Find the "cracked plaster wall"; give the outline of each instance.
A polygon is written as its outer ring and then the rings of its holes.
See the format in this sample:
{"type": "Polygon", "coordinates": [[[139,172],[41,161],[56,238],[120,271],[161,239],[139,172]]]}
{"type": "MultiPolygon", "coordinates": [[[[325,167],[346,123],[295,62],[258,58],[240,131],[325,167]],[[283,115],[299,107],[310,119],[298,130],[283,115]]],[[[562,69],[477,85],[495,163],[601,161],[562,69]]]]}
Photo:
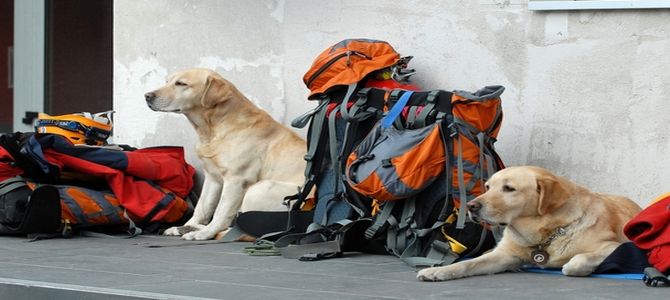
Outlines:
{"type": "Polygon", "coordinates": [[[524,1],[465,1],[418,0],[414,1],[315,1],[301,0],[279,1],[220,1],[116,0],[114,10],[114,107],[116,111],[115,142],[142,147],[162,145],[186,146],[188,161],[200,167],[194,154],[195,135],[187,120],[181,115],[151,112],[144,103],[143,93],[161,85],[168,73],[194,66],[213,68],[230,80],[257,105],[285,124],[314,105],[305,101],[307,92],[301,79],[315,56],[325,48],[345,38],[364,37],[389,41],[401,54],[415,56],[411,64],[419,72],[413,79],[425,89],[457,89],[474,90],[485,85],[501,84],[508,88],[503,95],[504,121],[496,148],[508,165],[532,164],[548,168],[596,191],[626,195],[644,206],[657,195],[670,191],[670,144],[668,120],[670,116],[670,71],[670,9],[641,10],[548,12],[529,12],[524,1]]]}

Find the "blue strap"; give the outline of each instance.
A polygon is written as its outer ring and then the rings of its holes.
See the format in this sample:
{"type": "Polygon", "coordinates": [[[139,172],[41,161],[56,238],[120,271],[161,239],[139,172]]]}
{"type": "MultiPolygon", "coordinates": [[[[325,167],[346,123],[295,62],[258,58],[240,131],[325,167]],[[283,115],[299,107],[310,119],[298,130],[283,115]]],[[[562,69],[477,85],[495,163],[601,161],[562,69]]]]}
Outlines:
{"type": "MultiPolygon", "coordinates": [[[[605,274],[590,274],[589,277],[604,278],[612,279],[635,280],[641,280],[644,274],[631,273],[607,273],[605,274]]],[[[535,267],[524,267],[520,270],[531,273],[540,273],[549,274],[562,275],[561,269],[546,269],[535,267]]]]}
{"type": "Polygon", "coordinates": [[[382,119],[381,128],[390,128],[395,120],[401,113],[404,107],[405,107],[414,91],[406,91],[391,109],[387,115],[382,119]]]}

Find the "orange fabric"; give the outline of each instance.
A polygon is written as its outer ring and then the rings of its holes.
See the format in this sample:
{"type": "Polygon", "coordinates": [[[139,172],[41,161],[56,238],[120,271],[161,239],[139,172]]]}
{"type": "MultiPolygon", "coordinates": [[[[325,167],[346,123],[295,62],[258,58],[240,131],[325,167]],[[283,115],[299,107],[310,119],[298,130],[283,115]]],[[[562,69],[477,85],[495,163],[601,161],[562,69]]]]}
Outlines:
{"type": "Polygon", "coordinates": [[[311,198],[307,198],[300,208],[302,212],[303,211],[311,211],[315,209],[316,205],[316,199],[313,197],[309,197],[311,198]]]}
{"type": "MultiPolygon", "coordinates": [[[[462,152],[461,154],[463,161],[473,165],[479,165],[479,146],[473,143],[468,139],[464,137],[461,137],[460,140],[462,143],[462,152]]],[[[458,174],[457,163],[456,158],[452,163],[453,166],[452,171],[452,184],[457,190],[459,181],[458,178],[458,174]]],[[[471,189],[471,194],[478,195],[484,192],[481,182],[477,182],[471,189]]],[[[463,177],[466,185],[470,182],[474,175],[464,170],[463,177]]],[[[453,146],[454,151],[457,151],[459,139],[454,139],[453,146]]]]}
{"type": "Polygon", "coordinates": [[[325,50],[317,56],[312,65],[303,77],[303,81],[310,91],[308,99],[315,99],[318,95],[326,92],[331,88],[338,85],[347,85],[358,82],[367,75],[375,71],[380,70],[393,65],[400,59],[400,55],[387,42],[361,39],[348,39],[340,42],[325,50]]]}
{"type": "Polygon", "coordinates": [[[395,170],[402,182],[407,186],[415,190],[418,190],[425,187],[426,182],[431,178],[437,177],[444,170],[445,156],[444,148],[440,134],[439,127],[435,126],[431,133],[419,144],[415,147],[401,156],[392,159],[395,170]]]}
{"type": "MultiPolygon", "coordinates": [[[[117,207],[121,207],[120,200],[119,202],[118,198],[111,194],[105,194],[104,197],[112,206],[117,207]]],[[[120,209],[118,213],[118,215],[125,223],[125,217],[123,214],[123,209],[120,209]]]]}
{"type": "MultiPolygon", "coordinates": [[[[500,104],[500,99],[498,98],[485,101],[472,101],[462,97],[462,96],[455,94],[452,97],[452,104],[453,106],[452,111],[454,116],[462,120],[466,121],[472,126],[481,131],[486,130],[493,122],[497,112],[497,108],[500,104]]],[[[493,138],[497,136],[500,126],[497,127],[492,134],[493,138]]]]}
{"type": "Polygon", "coordinates": [[[161,219],[162,222],[173,223],[179,221],[184,215],[188,209],[188,203],[180,197],[176,196],[176,198],[173,202],[169,207],[167,212],[161,219]]]}
{"type": "Polygon", "coordinates": [[[666,199],[666,198],[670,198],[670,192],[663,194],[660,196],[656,198],[649,203],[648,207],[654,205],[656,203],[666,199]]]}
{"type": "MultiPolygon", "coordinates": [[[[501,102],[500,98],[488,99],[484,101],[473,101],[453,93],[452,100],[452,112],[455,117],[464,121],[480,131],[485,131],[496,121],[495,118],[500,108],[501,102]]],[[[462,159],[474,165],[480,165],[479,156],[480,152],[479,145],[462,136],[460,140],[462,143],[462,159]]],[[[470,193],[474,195],[480,195],[485,191],[480,180],[471,188],[470,193]]],[[[488,136],[496,138],[501,127],[502,119],[501,119],[488,136]]],[[[457,169],[455,166],[452,171],[453,173],[453,186],[458,188],[458,178],[457,169]]],[[[464,180],[467,184],[472,179],[473,175],[464,171],[464,180]]],[[[454,139],[454,150],[458,149],[458,143],[459,139],[454,139]]],[[[499,117],[502,117],[502,113],[499,117]]]]}
{"type": "Polygon", "coordinates": [[[165,214],[161,220],[161,221],[169,223],[173,223],[178,221],[183,217],[184,213],[188,210],[188,206],[186,202],[184,201],[175,201],[170,207],[166,214],[165,214]]]}
{"type": "MultiPolygon", "coordinates": [[[[83,213],[87,216],[89,223],[96,224],[105,224],[110,223],[106,216],[101,215],[96,217],[91,217],[95,215],[102,212],[102,208],[92,199],[85,193],[80,190],[72,188],[68,188],[66,191],[67,194],[75,200],[81,209],[83,213]]],[[[72,224],[77,224],[76,220],[70,220],[72,224]]],[[[61,205],[66,207],[66,205],[61,199],[61,205]]]]}
{"type": "Polygon", "coordinates": [[[381,179],[375,171],[370,176],[356,185],[352,185],[351,187],[358,192],[364,195],[367,195],[372,198],[381,201],[396,200],[400,199],[395,196],[389,193],[384,187],[384,185],[381,179]]]}

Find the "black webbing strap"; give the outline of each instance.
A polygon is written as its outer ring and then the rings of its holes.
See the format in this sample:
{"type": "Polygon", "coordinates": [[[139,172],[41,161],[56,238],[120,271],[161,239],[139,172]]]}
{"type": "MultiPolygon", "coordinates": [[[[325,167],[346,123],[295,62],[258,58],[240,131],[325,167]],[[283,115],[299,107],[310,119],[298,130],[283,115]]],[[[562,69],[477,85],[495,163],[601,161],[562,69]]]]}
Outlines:
{"type": "MultiPolygon", "coordinates": [[[[406,128],[409,129],[415,129],[414,125],[417,120],[417,115],[418,107],[416,106],[409,106],[408,114],[406,120],[406,128]]],[[[420,128],[424,126],[419,126],[418,123],[416,128],[420,128]]]]}
{"type": "Polygon", "coordinates": [[[343,250],[342,248],[344,240],[344,236],[348,230],[358,223],[366,221],[361,219],[354,221],[344,219],[336,222],[340,227],[336,229],[322,227],[320,228],[314,227],[313,230],[302,233],[286,234],[274,242],[274,247],[279,250],[282,256],[288,258],[296,258],[305,261],[311,261],[336,257],[340,256],[343,250]],[[311,242],[303,242],[303,240],[308,240],[311,242]],[[314,242],[315,238],[319,240],[314,242]]]}
{"type": "Polygon", "coordinates": [[[386,202],[383,206],[382,211],[375,216],[375,221],[370,227],[366,229],[365,234],[365,238],[369,240],[375,237],[378,233],[381,228],[387,223],[395,205],[396,201],[386,202]]]}
{"type": "MultiPolygon", "coordinates": [[[[343,119],[348,122],[357,122],[361,120],[360,112],[366,104],[368,98],[368,94],[371,88],[363,88],[357,92],[357,100],[353,102],[352,106],[349,110],[348,105],[340,106],[340,113],[343,119]]],[[[345,98],[346,101],[343,101],[343,103],[348,103],[348,100],[345,98]]]]}
{"type": "Polygon", "coordinates": [[[445,115],[440,127],[440,131],[445,153],[445,187],[446,191],[445,196],[445,201],[438,217],[438,221],[445,221],[448,216],[447,210],[449,206],[453,201],[452,188],[453,186],[452,171],[453,145],[453,140],[458,133],[454,130],[453,121],[453,115],[450,113],[445,115]]]}
{"type": "MultiPolygon", "coordinates": [[[[416,199],[413,197],[403,200],[403,208],[400,219],[396,222],[392,216],[388,218],[389,226],[387,230],[387,240],[386,247],[388,251],[399,257],[403,255],[409,246],[416,242],[417,237],[413,230],[412,225],[415,224],[414,215],[416,211],[416,199]]],[[[412,254],[408,256],[416,256],[412,254]]]]}
{"type": "MultiPolygon", "coordinates": [[[[416,128],[421,128],[426,126],[428,116],[434,111],[436,104],[437,97],[440,90],[432,90],[425,99],[427,103],[419,114],[414,122],[416,124],[416,128]]],[[[450,109],[450,103],[449,106],[450,109]]]]}

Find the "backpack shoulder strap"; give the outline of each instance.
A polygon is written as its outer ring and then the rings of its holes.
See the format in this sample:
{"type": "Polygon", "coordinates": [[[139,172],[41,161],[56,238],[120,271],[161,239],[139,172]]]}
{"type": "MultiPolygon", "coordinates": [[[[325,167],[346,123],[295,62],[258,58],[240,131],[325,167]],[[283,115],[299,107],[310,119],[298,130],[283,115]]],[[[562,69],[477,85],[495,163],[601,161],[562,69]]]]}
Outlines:
{"type": "MultiPolygon", "coordinates": [[[[326,124],[326,116],[329,100],[328,98],[324,98],[316,108],[297,118],[292,121],[292,127],[303,128],[309,121],[310,125],[308,136],[307,152],[304,158],[306,160],[305,177],[305,182],[296,196],[297,200],[292,207],[293,210],[299,210],[315,183],[318,171],[315,165],[315,163],[321,160],[317,157],[319,153],[323,153],[321,141],[325,133],[324,128],[326,124]]],[[[289,199],[294,198],[289,196],[289,199]]]]}

